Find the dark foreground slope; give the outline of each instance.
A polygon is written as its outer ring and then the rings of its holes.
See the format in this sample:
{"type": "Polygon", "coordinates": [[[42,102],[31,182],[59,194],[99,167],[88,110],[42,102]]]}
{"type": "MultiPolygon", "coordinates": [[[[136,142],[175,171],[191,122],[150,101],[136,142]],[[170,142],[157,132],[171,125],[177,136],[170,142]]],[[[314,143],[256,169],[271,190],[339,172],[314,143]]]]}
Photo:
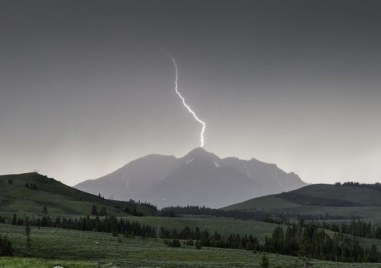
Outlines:
{"type": "Polygon", "coordinates": [[[151,216],[155,212],[155,208],[141,204],[137,204],[133,202],[123,202],[104,199],[98,196],[87,193],[68,186],[58,181],[36,173],[27,173],[15,175],[6,175],[0,176],[0,210],[2,214],[25,213],[43,213],[43,207],[47,208],[49,214],[62,214],[85,215],[90,214],[94,204],[99,209],[105,207],[108,214],[113,215],[126,214],[126,211],[132,211],[136,208],[140,212],[151,216]]]}
{"type": "Polygon", "coordinates": [[[222,159],[215,155],[200,148],[196,148],[180,159],[172,156],[150,155],[133,161],[114,172],[98,179],[86,181],[74,186],[78,189],[96,194],[101,193],[107,197],[122,200],[129,198],[154,203],[157,207],[195,205],[217,208],[248,199],[254,197],[297,189],[306,185],[296,174],[284,172],[275,165],[261,162],[255,159],[243,160],[231,157],[222,159]]]}
{"type": "Polygon", "coordinates": [[[265,211],[271,213],[290,213],[320,215],[328,214],[333,215],[338,215],[350,217],[355,217],[374,218],[381,217],[381,188],[377,185],[364,185],[349,183],[342,185],[334,185],[322,184],[310,185],[297,190],[292,191],[279,194],[266,196],[252,199],[223,208],[229,210],[256,210],[265,211]]]}

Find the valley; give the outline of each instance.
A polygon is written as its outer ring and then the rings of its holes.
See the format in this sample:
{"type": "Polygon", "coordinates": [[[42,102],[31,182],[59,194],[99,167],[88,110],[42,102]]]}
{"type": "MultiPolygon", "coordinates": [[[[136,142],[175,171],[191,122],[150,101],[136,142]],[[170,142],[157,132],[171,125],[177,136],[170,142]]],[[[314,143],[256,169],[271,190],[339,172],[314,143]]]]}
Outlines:
{"type": "MultiPolygon", "coordinates": [[[[284,232],[305,216],[307,224],[297,228],[308,228],[314,224],[333,223],[340,224],[358,220],[370,222],[377,226],[378,218],[374,217],[381,208],[378,199],[378,185],[310,185],[293,191],[251,199],[245,202],[225,207],[221,210],[192,207],[169,207],[161,211],[151,204],[133,201],[118,201],[104,199],[102,195],[92,195],[67,186],[55,180],[36,173],[0,176],[1,193],[0,200],[0,234],[6,235],[12,244],[14,257],[0,258],[0,265],[12,267],[28,267],[32,266],[47,267],[58,265],[65,267],[197,267],[258,267],[263,261],[264,253],[270,263],[270,267],[303,267],[307,262],[314,267],[381,267],[374,263],[341,263],[312,257],[294,256],[276,253],[277,249],[269,248],[268,239],[274,239],[277,228],[281,227],[284,232]],[[215,239],[212,234],[227,238],[236,235],[242,238],[250,235],[256,239],[260,245],[261,250],[250,250],[237,244],[226,247],[207,245],[215,239]],[[182,234],[188,227],[191,232],[197,230],[208,232],[211,240],[204,241],[198,249],[193,243],[182,234]],[[150,229],[154,234],[126,231],[116,231],[111,222],[123,222],[150,229]],[[25,230],[28,219],[32,223],[30,235],[31,245],[26,244],[25,230]],[[180,241],[179,247],[168,247],[167,240],[180,241]],[[108,221],[111,229],[99,229],[108,221]],[[98,221],[99,227],[88,225],[98,221]],[[73,223],[64,224],[68,220],[73,223]],[[356,193],[356,199],[351,198],[356,193]]],[[[381,240],[363,237],[356,237],[342,233],[342,240],[345,236],[358,242],[358,247],[368,250],[373,246],[380,252],[381,240]]],[[[332,238],[342,232],[327,229],[323,231],[332,238]]]]}

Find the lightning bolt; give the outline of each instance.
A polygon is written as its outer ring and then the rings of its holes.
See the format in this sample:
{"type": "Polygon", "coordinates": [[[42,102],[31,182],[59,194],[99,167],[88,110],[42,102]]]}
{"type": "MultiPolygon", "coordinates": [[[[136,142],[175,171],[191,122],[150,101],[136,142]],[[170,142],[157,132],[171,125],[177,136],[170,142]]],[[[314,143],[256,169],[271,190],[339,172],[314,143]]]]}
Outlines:
{"type": "Polygon", "coordinates": [[[174,88],[177,95],[178,95],[182,102],[184,106],[188,111],[190,113],[191,113],[195,120],[202,125],[202,127],[200,135],[200,147],[203,147],[204,145],[204,135],[206,127],[206,123],[200,119],[187,103],[185,102],[185,98],[183,97],[179,91],[178,86],[178,68],[174,56],[173,58],[170,54],[166,53],[167,55],[172,61],[175,68],[175,88],[174,88]]]}

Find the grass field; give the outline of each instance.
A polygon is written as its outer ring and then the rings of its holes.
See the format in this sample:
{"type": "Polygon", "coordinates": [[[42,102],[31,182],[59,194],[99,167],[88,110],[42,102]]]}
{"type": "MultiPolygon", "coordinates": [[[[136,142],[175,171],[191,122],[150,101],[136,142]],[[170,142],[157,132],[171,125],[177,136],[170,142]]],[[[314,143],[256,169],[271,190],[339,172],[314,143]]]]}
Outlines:
{"type": "Polygon", "coordinates": [[[133,221],[138,221],[138,222],[150,225],[154,227],[159,226],[163,227],[167,229],[175,229],[180,230],[187,226],[193,228],[197,226],[202,230],[206,229],[210,232],[216,231],[223,235],[227,235],[235,233],[242,234],[240,235],[251,234],[256,235],[258,239],[263,240],[266,235],[270,236],[272,232],[277,225],[275,224],[250,220],[241,220],[229,218],[211,218],[189,217],[180,218],[158,217],[140,217],[128,216],[123,218],[133,221]]]}
{"type": "MultiPolygon", "coordinates": [[[[14,258],[0,258],[0,267],[53,267],[57,265],[64,267],[259,267],[261,255],[249,251],[225,249],[205,248],[198,250],[193,247],[170,248],[164,245],[163,241],[159,239],[150,239],[114,237],[110,234],[48,228],[32,229],[32,247],[28,250],[25,243],[24,228],[19,226],[0,224],[0,233],[9,235],[18,256],[14,258]],[[20,258],[21,255],[29,257],[28,259],[20,258]]],[[[270,267],[297,267],[298,258],[273,254],[268,254],[270,262],[270,267]]],[[[312,260],[313,267],[336,267],[340,268],[351,267],[381,267],[381,264],[346,264],[312,260]]]]}

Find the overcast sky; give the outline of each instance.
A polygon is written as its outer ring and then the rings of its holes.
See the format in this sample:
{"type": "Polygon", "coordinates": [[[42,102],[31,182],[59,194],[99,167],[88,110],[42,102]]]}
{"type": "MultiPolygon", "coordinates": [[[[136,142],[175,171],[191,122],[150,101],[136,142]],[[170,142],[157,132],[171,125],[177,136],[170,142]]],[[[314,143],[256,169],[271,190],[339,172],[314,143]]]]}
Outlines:
{"type": "Polygon", "coordinates": [[[355,180],[365,182],[381,181],[381,15],[381,2],[361,0],[325,1],[292,0],[232,1],[177,1],[118,1],[0,0],[0,174],[28,172],[35,170],[71,185],[104,175],[139,157],[152,153],[181,156],[199,145],[200,126],[184,108],[174,91],[174,67],[162,50],[168,51],[175,57],[179,68],[179,89],[200,118],[206,122],[205,149],[221,157],[232,156],[274,163],[286,171],[294,171],[309,183],[355,180]]]}

